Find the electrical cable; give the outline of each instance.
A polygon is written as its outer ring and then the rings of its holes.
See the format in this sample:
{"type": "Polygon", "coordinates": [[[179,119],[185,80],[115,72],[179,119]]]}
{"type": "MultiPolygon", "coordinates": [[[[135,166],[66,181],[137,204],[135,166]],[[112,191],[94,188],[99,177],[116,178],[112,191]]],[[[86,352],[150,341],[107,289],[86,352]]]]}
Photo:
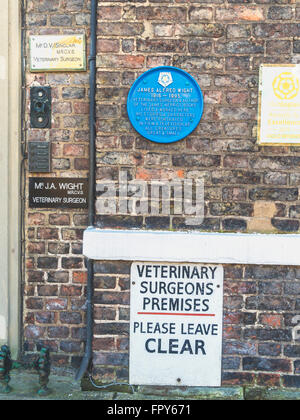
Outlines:
{"type": "MultiPolygon", "coordinates": [[[[95,205],[94,201],[95,197],[96,171],[96,158],[95,154],[96,134],[96,127],[95,123],[96,119],[96,76],[97,70],[96,65],[97,43],[97,22],[98,0],[91,0],[91,12],[90,35],[90,55],[89,60],[90,82],[90,99],[89,122],[89,167],[90,171],[89,176],[88,213],[88,220],[89,226],[94,225],[95,211],[95,205]]],[[[92,351],[93,331],[93,288],[94,266],[92,259],[86,259],[86,263],[88,275],[87,280],[86,305],[87,333],[85,351],[81,364],[75,378],[75,380],[79,381],[89,368],[91,363],[93,350],[92,351]]]]}
{"type": "Polygon", "coordinates": [[[95,384],[95,383],[91,374],[89,373],[88,372],[89,379],[91,383],[95,388],[99,389],[103,389],[108,388],[114,386],[127,386],[131,388],[133,394],[134,392],[135,394],[135,390],[133,386],[128,383],[119,383],[115,382],[108,384],[103,385],[99,385],[95,384]]]}

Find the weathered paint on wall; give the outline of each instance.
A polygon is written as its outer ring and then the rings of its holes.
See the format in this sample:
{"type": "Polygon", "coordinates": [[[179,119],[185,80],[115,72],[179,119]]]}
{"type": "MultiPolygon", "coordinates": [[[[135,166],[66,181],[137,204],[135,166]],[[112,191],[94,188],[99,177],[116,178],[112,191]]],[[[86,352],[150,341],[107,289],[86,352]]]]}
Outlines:
{"type": "Polygon", "coordinates": [[[0,343],[9,343],[15,357],[20,349],[20,290],[19,267],[20,215],[19,211],[20,161],[20,106],[21,88],[20,77],[21,71],[20,22],[19,18],[20,14],[19,2],[15,0],[4,0],[1,5],[0,28],[0,90],[1,94],[0,113],[1,146],[0,161],[0,177],[1,181],[0,196],[1,203],[0,210],[0,235],[1,239],[0,260],[1,275],[0,282],[0,308],[1,324],[0,343]]]}

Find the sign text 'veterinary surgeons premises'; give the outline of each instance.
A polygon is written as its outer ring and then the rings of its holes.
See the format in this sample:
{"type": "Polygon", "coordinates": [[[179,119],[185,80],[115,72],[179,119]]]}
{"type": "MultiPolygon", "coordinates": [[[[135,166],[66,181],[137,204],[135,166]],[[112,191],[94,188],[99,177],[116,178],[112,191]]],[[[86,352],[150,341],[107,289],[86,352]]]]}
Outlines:
{"type": "Polygon", "coordinates": [[[185,264],[143,263],[136,262],[131,267],[131,307],[130,330],[130,383],[144,385],[216,386],[220,386],[221,380],[222,323],[223,315],[223,267],[219,265],[185,264]]]}

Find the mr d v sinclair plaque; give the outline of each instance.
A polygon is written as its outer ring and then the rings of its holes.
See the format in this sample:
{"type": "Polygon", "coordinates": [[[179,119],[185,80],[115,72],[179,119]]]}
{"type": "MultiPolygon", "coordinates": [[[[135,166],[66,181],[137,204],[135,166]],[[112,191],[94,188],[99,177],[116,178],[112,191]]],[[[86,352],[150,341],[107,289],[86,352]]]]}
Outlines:
{"type": "Polygon", "coordinates": [[[197,82],[187,73],[180,69],[174,67],[164,66],[151,69],[138,78],[133,85],[129,93],[127,103],[128,116],[135,130],[144,137],[154,142],[161,143],[173,143],[186,137],[195,130],[201,119],[203,111],[203,94],[197,82]]]}

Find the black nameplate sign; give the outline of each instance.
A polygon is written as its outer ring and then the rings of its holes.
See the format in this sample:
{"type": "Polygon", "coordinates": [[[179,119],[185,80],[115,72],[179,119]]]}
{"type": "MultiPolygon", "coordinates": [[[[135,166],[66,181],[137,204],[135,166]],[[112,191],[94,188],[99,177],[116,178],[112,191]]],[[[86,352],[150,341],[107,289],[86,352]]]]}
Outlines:
{"type": "Polygon", "coordinates": [[[38,178],[29,178],[29,208],[68,208],[72,209],[77,208],[83,208],[84,209],[88,207],[88,179],[84,178],[38,178]]]}

